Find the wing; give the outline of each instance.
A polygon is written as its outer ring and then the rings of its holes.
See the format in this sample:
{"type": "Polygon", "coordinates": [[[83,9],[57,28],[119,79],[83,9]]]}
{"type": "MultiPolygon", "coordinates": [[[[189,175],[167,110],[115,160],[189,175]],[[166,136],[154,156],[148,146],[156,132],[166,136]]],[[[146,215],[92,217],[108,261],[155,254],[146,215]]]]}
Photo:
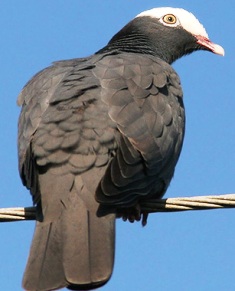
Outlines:
{"type": "Polygon", "coordinates": [[[42,116],[48,107],[51,98],[52,98],[55,89],[67,72],[67,68],[63,67],[59,68],[59,67],[52,66],[43,70],[34,76],[24,87],[18,98],[18,105],[22,106],[18,124],[18,139],[19,171],[24,185],[26,185],[28,189],[32,189],[32,193],[37,193],[38,191],[36,168],[34,164],[34,159],[31,146],[31,141],[41,121],[42,116]]]}
{"type": "Polygon", "coordinates": [[[53,165],[54,172],[79,174],[91,168],[93,165],[100,166],[107,164],[112,152],[116,147],[114,136],[114,132],[115,124],[112,122],[107,114],[108,108],[100,101],[100,89],[99,80],[92,74],[91,69],[94,65],[95,58],[90,61],[81,59],[70,61],[59,62],[37,74],[25,87],[19,97],[18,102],[22,107],[19,123],[18,150],[19,148],[19,166],[22,179],[25,185],[30,189],[34,198],[34,202],[38,202],[40,197],[37,180],[37,170],[53,165]]]}
{"type": "Polygon", "coordinates": [[[129,53],[117,55],[115,58],[111,56],[103,59],[97,63],[93,70],[96,77],[100,79],[102,89],[101,94],[102,101],[107,104],[109,109],[108,113],[110,117],[116,124],[120,134],[117,139],[118,147],[117,152],[109,166],[99,186],[97,193],[97,200],[102,203],[110,205],[117,205],[121,207],[126,207],[134,204],[142,199],[147,199],[150,197],[155,197],[160,198],[165,192],[173,175],[176,164],[181,150],[184,133],[184,110],[182,98],[182,91],[179,79],[177,75],[171,66],[161,60],[152,57],[129,53]]]}

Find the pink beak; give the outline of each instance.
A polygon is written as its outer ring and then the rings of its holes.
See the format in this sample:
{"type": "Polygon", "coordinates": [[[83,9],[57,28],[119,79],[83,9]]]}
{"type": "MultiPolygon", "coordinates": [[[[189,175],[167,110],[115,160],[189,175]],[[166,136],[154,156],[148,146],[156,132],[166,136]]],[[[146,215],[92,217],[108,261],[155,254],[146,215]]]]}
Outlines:
{"type": "Polygon", "coordinates": [[[212,42],[207,38],[199,35],[195,35],[195,36],[197,39],[197,43],[211,51],[216,54],[223,56],[225,55],[225,51],[224,51],[223,47],[212,42]]]}

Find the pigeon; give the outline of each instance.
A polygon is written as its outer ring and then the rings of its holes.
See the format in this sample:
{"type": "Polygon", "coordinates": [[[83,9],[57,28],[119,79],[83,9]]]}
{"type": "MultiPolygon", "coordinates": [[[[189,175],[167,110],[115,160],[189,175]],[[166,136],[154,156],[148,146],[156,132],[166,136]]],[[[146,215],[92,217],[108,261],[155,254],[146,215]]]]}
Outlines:
{"type": "Polygon", "coordinates": [[[144,226],[147,222],[148,213],[141,210],[141,203],[163,197],[173,176],[182,147],[185,129],[185,113],[182,90],[179,77],[171,65],[177,59],[198,50],[208,51],[220,55],[224,55],[224,48],[210,41],[205,29],[193,14],[181,8],[162,7],[145,11],[139,14],[111,38],[107,45],[89,57],[54,62],[52,65],[36,74],[24,87],[18,98],[18,104],[22,107],[18,125],[19,172],[23,183],[30,191],[36,210],[36,227],[23,280],[23,289],[31,291],[41,291],[54,290],[65,287],[72,290],[89,290],[101,287],[110,279],[114,263],[115,241],[115,219],[120,217],[131,222],[142,220],[144,226]]]}

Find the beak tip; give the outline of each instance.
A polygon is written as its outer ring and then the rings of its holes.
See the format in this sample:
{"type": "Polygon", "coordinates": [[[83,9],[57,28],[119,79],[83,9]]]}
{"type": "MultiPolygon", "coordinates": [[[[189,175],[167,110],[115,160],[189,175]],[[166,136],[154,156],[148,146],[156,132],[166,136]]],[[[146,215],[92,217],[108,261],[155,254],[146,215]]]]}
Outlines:
{"type": "Polygon", "coordinates": [[[225,56],[225,52],[222,46],[215,44],[213,48],[213,52],[216,54],[220,55],[221,56],[225,56]]]}

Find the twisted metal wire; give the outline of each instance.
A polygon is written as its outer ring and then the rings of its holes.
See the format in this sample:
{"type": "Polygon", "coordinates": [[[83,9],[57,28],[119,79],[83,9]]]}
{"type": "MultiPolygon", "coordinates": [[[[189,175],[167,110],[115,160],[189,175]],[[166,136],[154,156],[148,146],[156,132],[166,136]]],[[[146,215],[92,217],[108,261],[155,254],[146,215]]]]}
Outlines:
{"type": "MultiPolygon", "coordinates": [[[[183,197],[176,198],[158,199],[147,201],[140,204],[141,212],[147,212],[151,213],[162,212],[175,212],[180,211],[199,210],[218,209],[231,208],[235,208],[235,194],[223,194],[225,195],[205,196],[183,197]]],[[[8,222],[30,220],[35,220],[35,207],[17,207],[15,208],[0,208],[0,222],[8,222]]]]}

